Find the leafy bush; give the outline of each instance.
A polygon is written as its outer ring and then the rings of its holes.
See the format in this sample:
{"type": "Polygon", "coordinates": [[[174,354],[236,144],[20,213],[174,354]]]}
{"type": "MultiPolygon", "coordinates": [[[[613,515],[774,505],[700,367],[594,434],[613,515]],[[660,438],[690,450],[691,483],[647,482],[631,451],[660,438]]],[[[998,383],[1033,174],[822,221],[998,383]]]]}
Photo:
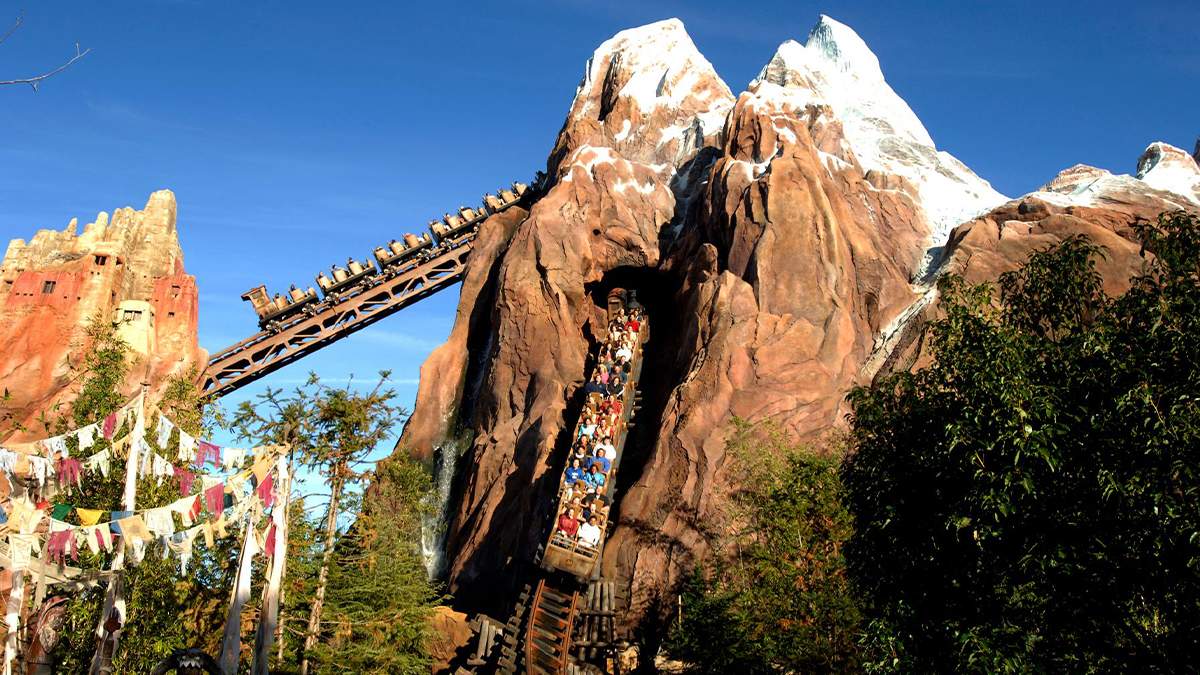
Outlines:
{"type": "Polygon", "coordinates": [[[850,517],[841,503],[837,458],[816,455],[797,445],[786,434],[768,425],[756,428],[740,422],[728,445],[740,491],[733,496],[733,507],[722,529],[729,533],[717,542],[712,571],[697,571],[681,589],[680,615],[667,640],[667,651],[698,673],[848,672],[857,670],[858,609],[849,594],[841,548],[850,531],[850,517]]]}
{"type": "Polygon", "coordinates": [[[865,600],[872,666],[883,670],[1000,672],[1059,671],[1188,670],[1200,648],[1200,337],[1200,221],[1177,212],[1135,226],[1145,252],[1154,253],[1128,292],[1116,299],[1106,296],[1093,262],[1103,251],[1081,238],[1033,255],[1024,267],[1000,278],[998,298],[991,286],[969,286],[953,276],[940,281],[945,317],[933,324],[934,365],[917,373],[902,373],[852,393],[853,450],[842,470],[855,531],[847,546],[848,570],[865,600]]]}

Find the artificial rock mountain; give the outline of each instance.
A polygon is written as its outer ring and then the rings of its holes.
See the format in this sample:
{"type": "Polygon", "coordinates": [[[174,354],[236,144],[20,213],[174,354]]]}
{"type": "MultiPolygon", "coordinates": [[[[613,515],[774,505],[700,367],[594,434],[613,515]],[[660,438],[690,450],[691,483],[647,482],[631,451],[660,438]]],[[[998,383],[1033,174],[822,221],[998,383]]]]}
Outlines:
{"type": "Polygon", "coordinates": [[[133,395],[142,381],[158,390],[170,376],[187,372],[191,366],[202,368],[207,358],[197,341],[198,299],[195,278],[185,272],[176,227],[176,202],[173,192],[163,190],[152,193],[143,209],[119,208],[110,216],[102,212],[80,232],[74,218],[64,231],[40,230],[27,242],[18,238],[10,242],[0,268],[0,381],[10,397],[3,403],[4,429],[25,428],[0,438],[11,448],[20,449],[23,441],[46,437],[45,429],[37,422],[39,414],[73,398],[77,390],[77,370],[88,348],[85,331],[91,321],[112,322],[120,336],[130,345],[136,357],[126,394],[133,395]]]}
{"type": "Polygon", "coordinates": [[[783,43],[748,89],[735,97],[694,45],[677,19],[623,31],[601,45],[590,59],[548,161],[546,178],[529,210],[510,210],[485,222],[471,260],[452,334],[422,367],[418,399],[400,446],[420,456],[438,455],[440,467],[458,466],[447,502],[444,573],[462,605],[501,611],[546,534],[571,424],[579,412],[587,355],[603,325],[603,294],[613,286],[637,288],[652,317],[641,413],[621,464],[615,525],[604,551],[603,573],[625,587],[636,622],[705,554],[731,485],[723,441],[735,418],[772,421],[817,444],[844,420],[847,389],[916,359],[920,324],[937,306],[931,279],[948,268],[975,280],[994,279],[1035,251],[1074,233],[1086,233],[1110,249],[1101,270],[1111,290],[1121,290],[1141,262],[1128,223],[1171,208],[1200,209],[1196,159],[1166,144],[1153,143],[1138,163],[1138,176],[1119,176],[1091,167],[1073,166],[1035,193],[1010,201],[935,144],[913,112],[886,83],[875,56],[850,28],[823,16],[805,41],[783,43]]]}

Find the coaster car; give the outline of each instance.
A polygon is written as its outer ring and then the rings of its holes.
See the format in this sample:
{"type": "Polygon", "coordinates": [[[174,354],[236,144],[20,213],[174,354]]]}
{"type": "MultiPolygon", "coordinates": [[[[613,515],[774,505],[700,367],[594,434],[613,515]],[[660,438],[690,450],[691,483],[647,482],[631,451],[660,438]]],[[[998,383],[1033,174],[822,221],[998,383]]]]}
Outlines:
{"type": "Polygon", "coordinates": [[[408,233],[403,236],[403,242],[392,240],[386,249],[382,247],[377,247],[374,252],[375,258],[382,269],[411,259],[422,250],[432,246],[433,241],[429,233],[424,233],[420,236],[408,233]]]}
{"type": "Polygon", "coordinates": [[[294,315],[305,307],[314,303],[318,300],[317,292],[311,288],[303,290],[292,284],[287,295],[277,293],[273,299],[264,286],[261,285],[242,294],[241,298],[250,302],[259,319],[260,327],[266,327],[269,323],[278,321],[294,315]]]}
{"type": "Polygon", "coordinates": [[[332,264],[331,269],[332,277],[326,276],[323,272],[318,274],[316,281],[323,294],[327,297],[332,294],[350,287],[362,280],[376,273],[375,267],[369,260],[361,262],[349,257],[345,268],[332,264]]]}

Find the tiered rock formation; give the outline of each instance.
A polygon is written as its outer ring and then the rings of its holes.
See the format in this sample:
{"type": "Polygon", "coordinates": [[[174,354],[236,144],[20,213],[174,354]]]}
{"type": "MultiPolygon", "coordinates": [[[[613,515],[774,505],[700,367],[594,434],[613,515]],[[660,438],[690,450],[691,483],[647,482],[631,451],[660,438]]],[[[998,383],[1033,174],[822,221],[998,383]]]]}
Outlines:
{"type": "Polygon", "coordinates": [[[1075,230],[1092,233],[1115,252],[1105,276],[1125,279],[1138,262],[1127,232],[1128,219],[1190,204],[1188,155],[1159,143],[1146,152],[1136,178],[1088,169],[1070,170],[1036,194],[1011,202],[934,143],[915,115],[886,83],[875,57],[853,30],[823,16],[804,44],[785,42],[746,91],[735,99],[674,19],[623,32],[601,45],[589,62],[548,163],[547,179],[529,213],[502,214],[484,224],[451,339],[423,367],[420,395],[402,444],[421,456],[452,445],[448,439],[469,437],[449,504],[446,543],[447,577],[461,602],[500,611],[542,541],[566,447],[567,422],[577,415],[586,356],[594,340],[603,294],[611,286],[636,288],[652,313],[643,408],[621,464],[617,525],[604,550],[603,573],[626,586],[636,619],[650,612],[707,549],[730,487],[723,442],[734,418],[769,419],[815,443],[843,421],[845,391],[896,365],[935,298],[930,281],[941,265],[982,280],[1018,264],[1030,251],[1075,230]]]}
{"type": "Polygon", "coordinates": [[[39,413],[73,396],[72,365],[80,364],[88,347],[84,338],[90,321],[113,322],[138,357],[129,386],[131,395],[143,380],[155,386],[192,365],[202,366],[207,356],[197,345],[198,298],[195,278],[185,272],[176,230],[176,202],[172,192],[164,190],[152,193],[144,209],[118,208],[111,217],[102,212],[78,234],[74,218],[64,231],[39,230],[30,241],[12,240],[0,268],[0,381],[10,396],[3,408],[10,416],[1,430],[11,443],[46,435],[35,421],[39,413]],[[28,431],[9,434],[15,423],[22,423],[28,431]]]}

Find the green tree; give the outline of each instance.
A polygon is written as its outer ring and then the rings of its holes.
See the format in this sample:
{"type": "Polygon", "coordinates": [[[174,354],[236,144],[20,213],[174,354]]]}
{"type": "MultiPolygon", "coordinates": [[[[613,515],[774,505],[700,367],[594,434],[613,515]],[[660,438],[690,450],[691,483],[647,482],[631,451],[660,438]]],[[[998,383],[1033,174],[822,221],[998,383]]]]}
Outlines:
{"type": "Polygon", "coordinates": [[[426,466],[406,457],[396,457],[381,463],[370,481],[368,504],[339,542],[330,580],[328,614],[331,639],[319,642],[316,657],[326,669],[344,672],[401,673],[409,674],[428,673],[431,665],[428,648],[430,614],[438,595],[433,584],[429,581],[420,550],[422,516],[430,506],[427,497],[433,486],[426,466]]]}
{"type": "Polygon", "coordinates": [[[838,475],[838,457],[815,454],[769,424],[758,428],[739,421],[728,444],[735,484],[741,486],[732,496],[732,510],[717,529],[729,533],[716,538],[710,571],[699,570],[684,583],[680,596],[680,615],[667,639],[666,650],[698,673],[854,672],[859,668],[856,640],[859,632],[859,613],[849,590],[841,547],[850,533],[850,516],[840,502],[841,487],[838,475]]]}
{"type": "Polygon", "coordinates": [[[318,520],[307,516],[303,505],[291,521],[294,529],[289,544],[287,598],[281,618],[289,653],[276,667],[290,671],[414,672],[428,669],[426,617],[436,594],[425,574],[419,552],[421,511],[430,480],[426,469],[419,464],[397,459],[381,464],[378,476],[364,469],[367,456],[391,436],[405,413],[394,401],[395,391],[385,386],[389,374],[384,371],[375,387],[362,393],[352,382],[342,389],[325,386],[314,376],[291,393],[269,390],[252,403],[243,403],[233,421],[239,433],[291,443],[301,467],[320,478],[330,490],[326,501],[312,505],[324,511],[318,520]],[[371,480],[372,507],[360,515],[362,485],[371,480]]]}
{"type": "Polygon", "coordinates": [[[898,374],[851,394],[853,451],[844,464],[843,477],[855,528],[846,550],[851,578],[864,597],[871,665],[882,670],[999,672],[1060,671],[1189,670],[1200,647],[1200,369],[1200,221],[1176,212],[1134,227],[1148,256],[1145,269],[1119,299],[1105,296],[1093,262],[1103,251],[1079,237],[1033,255],[1021,269],[1001,276],[998,286],[969,286],[953,275],[940,281],[944,318],[932,324],[933,364],[920,372],[898,374]]]}

